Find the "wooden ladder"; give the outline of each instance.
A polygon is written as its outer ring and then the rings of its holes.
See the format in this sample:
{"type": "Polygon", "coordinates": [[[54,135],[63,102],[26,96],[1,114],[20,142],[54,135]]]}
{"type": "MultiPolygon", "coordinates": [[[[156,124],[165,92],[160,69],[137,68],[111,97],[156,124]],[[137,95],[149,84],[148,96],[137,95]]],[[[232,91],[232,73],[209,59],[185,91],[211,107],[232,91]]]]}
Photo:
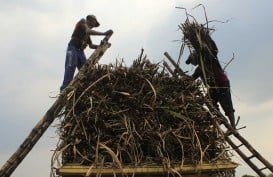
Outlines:
{"type": "MultiPolygon", "coordinates": [[[[220,121],[224,124],[228,131],[225,135],[226,140],[230,145],[239,155],[258,175],[262,177],[266,177],[266,176],[262,171],[266,169],[267,169],[273,173],[273,166],[266,159],[261,156],[259,152],[254,149],[247,140],[242,137],[238,132],[237,130],[236,130],[229,124],[224,115],[223,115],[218,111],[217,111],[221,120],[223,121],[220,121]],[[255,157],[260,163],[264,165],[264,167],[262,168],[258,168],[254,163],[253,161],[255,157]],[[230,137],[228,136],[233,135],[241,143],[240,145],[236,145],[230,137]],[[245,147],[252,155],[248,157],[240,148],[241,147],[245,147]]],[[[170,62],[175,68],[175,71],[181,76],[186,76],[182,69],[179,66],[171,57],[166,51],[164,54],[170,62]]],[[[173,76],[177,75],[176,74],[168,65],[165,61],[164,65],[173,76]]],[[[212,106],[210,102],[206,105],[212,110],[215,110],[214,106],[212,106]]]]}
{"type": "Polygon", "coordinates": [[[77,88],[81,87],[81,78],[85,75],[89,75],[95,65],[103,55],[105,52],[111,45],[108,41],[112,34],[109,34],[102,40],[100,45],[92,54],[73,80],[70,83],[61,93],[54,103],[42,118],[35,126],[20,146],[16,151],[6,162],[0,169],[0,177],[10,177],[11,175],[31,150],[45,132],[54,120],[59,114],[65,106],[65,101],[63,101],[67,99],[69,93],[73,91],[73,88],[77,88]]]}
{"type": "Polygon", "coordinates": [[[251,146],[249,142],[238,133],[238,131],[233,128],[227,121],[223,121],[224,126],[227,128],[227,133],[225,134],[225,138],[228,143],[238,154],[249,166],[250,167],[261,177],[266,177],[266,176],[262,171],[266,169],[272,172],[273,174],[273,168],[272,164],[267,161],[260,153],[251,146]],[[259,162],[265,166],[262,168],[258,168],[253,161],[255,159],[259,162]],[[241,143],[240,145],[236,145],[233,140],[228,136],[232,135],[241,143]],[[243,148],[242,147],[246,148],[251,154],[252,155],[248,156],[239,148],[243,148]]]}

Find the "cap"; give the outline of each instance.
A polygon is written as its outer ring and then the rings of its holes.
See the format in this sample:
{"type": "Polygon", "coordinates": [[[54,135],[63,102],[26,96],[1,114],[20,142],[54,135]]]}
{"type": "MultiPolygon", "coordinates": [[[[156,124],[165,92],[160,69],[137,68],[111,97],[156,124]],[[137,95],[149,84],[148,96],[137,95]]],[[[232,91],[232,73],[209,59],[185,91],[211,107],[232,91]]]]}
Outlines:
{"type": "Polygon", "coordinates": [[[96,16],[94,15],[87,15],[86,20],[93,20],[95,22],[95,26],[93,27],[98,27],[100,24],[97,20],[96,16]]]}

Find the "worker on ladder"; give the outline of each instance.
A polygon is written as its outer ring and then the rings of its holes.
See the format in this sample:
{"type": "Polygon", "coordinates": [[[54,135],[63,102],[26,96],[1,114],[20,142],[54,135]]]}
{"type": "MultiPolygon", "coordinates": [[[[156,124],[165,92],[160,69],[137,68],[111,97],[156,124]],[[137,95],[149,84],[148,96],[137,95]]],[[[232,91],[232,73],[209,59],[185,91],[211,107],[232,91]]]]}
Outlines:
{"type": "Polygon", "coordinates": [[[114,32],[111,30],[109,30],[105,32],[101,32],[93,30],[94,27],[98,27],[100,25],[97,19],[94,15],[87,15],[86,19],[82,18],[81,20],[77,22],[73,32],[72,35],[71,39],[68,45],[66,53],[65,68],[64,77],[62,85],[59,90],[62,90],[67,87],[67,86],[71,81],[73,79],[76,67],[78,68],[78,71],[86,62],[86,57],[84,53],[84,49],[88,46],[92,49],[95,49],[99,46],[94,44],[93,45],[90,35],[110,35],[114,32]]]}
{"type": "Polygon", "coordinates": [[[203,81],[208,87],[208,93],[210,97],[212,100],[214,106],[219,110],[218,104],[219,102],[221,106],[225,112],[225,115],[228,116],[231,125],[235,130],[235,120],[233,104],[232,102],[230,90],[230,84],[229,80],[227,76],[224,72],[217,58],[217,54],[218,50],[215,44],[215,50],[211,52],[203,53],[194,51],[192,52],[191,53],[186,61],[186,64],[191,64],[197,67],[191,77],[195,80],[196,79],[200,77],[203,81]]]}

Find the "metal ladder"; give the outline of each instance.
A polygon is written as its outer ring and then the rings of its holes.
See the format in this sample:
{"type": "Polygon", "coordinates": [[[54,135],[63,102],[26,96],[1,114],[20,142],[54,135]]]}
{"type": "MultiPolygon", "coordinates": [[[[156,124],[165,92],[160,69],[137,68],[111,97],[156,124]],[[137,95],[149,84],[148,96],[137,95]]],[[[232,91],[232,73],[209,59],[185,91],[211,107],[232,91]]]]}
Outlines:
{"type": "Polygon", "coordinates": [[[238,154],[249,166],[250,167],[261,177],[266,177],[266,176],[262,171],[266,169],[272,172],[273,174],[273,165],[266,160],[260,153],[251,146],[249,142],[238,133],[238,131],[233,128],[227,121],[223,121],[224,126],[227,128],[227,133],[225,133],[225,139],[228,143],[238,154]],[[258,168],[257,165],[255,165],[253,161],[254,159],[258,160],[260,163],[264,165],[264,167],[262,168],[258,168]],[[236,145],[233,140],[228,136],[232,135],[241,143],[240,145],[236,145]],[[252,154],[249,156],[248,156],[239,148],[241,148],[244,147],[252,154]]]}

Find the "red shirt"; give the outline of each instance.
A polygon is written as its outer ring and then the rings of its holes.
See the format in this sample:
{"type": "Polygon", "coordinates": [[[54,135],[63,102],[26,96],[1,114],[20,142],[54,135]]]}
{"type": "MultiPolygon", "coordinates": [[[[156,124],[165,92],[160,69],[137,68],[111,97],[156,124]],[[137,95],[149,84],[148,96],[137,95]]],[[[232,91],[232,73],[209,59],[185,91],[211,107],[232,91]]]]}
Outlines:
{"type": "Polygon", "coordinates": [[[229,80],[227,76],[224,72],[219,63],[216,59],[214,63],[213,61],[211,64],[211,67],[204,67],[206,78],[205,80],[204,75],[204,74],[200,66],[198,66],[192,76],[195,80],[196,79],[199,77],[201,77],[204,82],[208,81],[206,83],[212,87],[220,87],[225,86],[226,81],[230,81],[229,80]]]}

